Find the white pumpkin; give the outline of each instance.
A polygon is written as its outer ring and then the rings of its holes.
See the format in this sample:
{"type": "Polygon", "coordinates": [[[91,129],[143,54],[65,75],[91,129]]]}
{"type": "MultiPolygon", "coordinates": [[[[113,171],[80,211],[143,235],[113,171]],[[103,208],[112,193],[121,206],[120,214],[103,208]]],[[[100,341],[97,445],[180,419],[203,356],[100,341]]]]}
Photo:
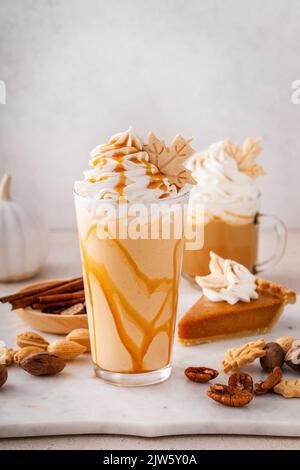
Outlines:
{"type": "Polygon", "coordinates": [[[17,281],[32,277],[39,271],[45,259],[47,252],[47,232],[43,224],[32,214],[30,214],[16,202],[10,199],[11,176],[5,174],[0,184],[0,282],[4,282],[17,281]]]}

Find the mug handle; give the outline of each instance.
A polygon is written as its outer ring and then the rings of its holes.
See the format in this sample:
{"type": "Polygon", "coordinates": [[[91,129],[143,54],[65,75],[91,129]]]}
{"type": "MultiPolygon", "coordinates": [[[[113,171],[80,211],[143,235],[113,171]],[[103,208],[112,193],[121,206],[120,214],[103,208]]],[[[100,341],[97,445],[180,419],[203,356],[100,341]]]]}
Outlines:
{"type": "Polygon", "coordinates": [[[284,254],[286,248],[287,236],[287,229],[285,225],[282,220],[277,217],[272,215],[262,214],[257,214],[256,219],[256,223],[260,225],[266,223],[269,225],[271,225],[275,232],[276,236],[276,241],[274,250],[272,255],[265,260],[257,262],[254,266],[253,269],[254,274],[260,273],[261,271],[269,269],[278,263],[284,254]]]}

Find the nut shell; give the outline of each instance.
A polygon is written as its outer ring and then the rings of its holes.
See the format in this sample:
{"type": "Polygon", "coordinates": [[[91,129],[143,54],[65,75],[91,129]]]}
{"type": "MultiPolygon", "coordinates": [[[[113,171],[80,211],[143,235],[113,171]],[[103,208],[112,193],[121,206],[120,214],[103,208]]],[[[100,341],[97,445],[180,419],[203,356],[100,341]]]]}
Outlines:
{"type": "Polygon", "coordinates": [[[8,373],[7,368],[4,364],[0,364],[0,388],[4,385],[7,380],[8,376],[8,373]]]}
{"type": "Polygon", "coordinates": [[[51,375],[55,375],[62,371],[66,365],[65,361],[61,358],[53,354],[46,352],[41,352],[25,357],[20,363],[21,368],[30,374],[36,376],[51,375]]]}
{"type": "Polygon", "coordinates": [[[284,351],[285,355],[291,347],[293,342],[294,342],[295,338],[291,336],[284,336],[276,339],[276,343],[277,343],[281,346],[284,351]]]}
{"type": "Polygon", "coordinates": [[[76,329],[72,331],[67,335],[66,340],[73,341],[79,344],[80,344],[86,348],[86,352],[90,352],[91,348],[90,341],[89,330],[87,329],[81,328],[83,329],[76,329]]]}
{"type": "Polygon", "coordinates": [[[11,348],[8,348],[4,347],[5,348],[0,349],[0,364],[5,364],[3,365],[10,366],[14,361],[14,355],[15,351],[11,348]]]}
{"type": "Polygon", "coordinates": [[[14,357],[14,361],[16,364],[20,364],[21,361],[28,356],[32,354],[39,353],[44,351],[42,348],[33,346],[28,346],[23,348],[22,348],[18,351],[15,352],[14,357]]]}
{"type": "Polygon", "coordinates": [[[86,347],[76,342],[67,340],[56,340],[48,346],[48,352],[52,353],[60,357],[66,361],[70,361],[74,359],[79,355],[85,352],[86,351],[86,347]]]}
{"type": "Polygon", "coordinates": [[[287,353],[285,357],[285,363],[295,371],[300,373],[300,340],[297,340],[293,342],[291,347],[287,353]]]}
{"type": "Polygon", "coordinates": [[[280,345],[275,342],[270,342],[266,344],[265,348],[265,352],[266,352],[265,356],[260,358],[260,362],[261,366],[265,371],[269,373],[273,371],[275,367],[279,367],[281,368],[284,362],[285,354],[283,349],[280,345]]]}
{"type": "Polygon", "coordinates": [[[37,333],[30,331],[29,331],[18,334],[16,341],[19,347],[21,348],[29,346],[33,346],[43,348],[41,349],[46,350],[49,343],[47,340],[37,333]]]}

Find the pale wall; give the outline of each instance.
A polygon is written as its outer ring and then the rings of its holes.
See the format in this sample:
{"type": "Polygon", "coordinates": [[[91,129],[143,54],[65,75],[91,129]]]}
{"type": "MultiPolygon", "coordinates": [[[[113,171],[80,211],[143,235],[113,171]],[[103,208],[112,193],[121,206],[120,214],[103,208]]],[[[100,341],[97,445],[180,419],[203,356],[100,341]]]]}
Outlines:
{"type": "Polygon", "coordinates": [[[0,0],[0,78],[7,84],[7,105],[0,105],[0,173],[10,171],[14,178],[14,196],[28,204],[38,203],[42,208],[52,228],[74,229],[72,185],[87,165],[89,151],[116,131],[127,129],[130,124],[143,136],[150,128],[168,140],[179,131],[185,136],[194,135],[196,148],[201,148],[226,136],[239,140],[249,136],[263,136],[264,154],[261,160],[269,175],[261,180],[263,195],[263,209],[280,215],[290,227],[300,227],[299,194],[300,143],[299,139],[300,105],[291,104],[291,82],[300,78],[300,0],[53,0],[0,0]]]}

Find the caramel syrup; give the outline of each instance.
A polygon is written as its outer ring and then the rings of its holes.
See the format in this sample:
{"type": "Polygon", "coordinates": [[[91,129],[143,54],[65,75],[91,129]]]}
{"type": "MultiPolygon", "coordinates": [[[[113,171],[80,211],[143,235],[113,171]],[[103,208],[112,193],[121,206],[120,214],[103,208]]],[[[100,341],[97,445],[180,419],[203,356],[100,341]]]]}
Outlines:
{"type": "MultiPolygon", "coordinates": [[[[92,165],[95,166],[100,165],[100,170],[104,167],[108,160],[108,159],[115,160],[117,163],[112,172],[119,173],[119,176],[118,182],[114,188],[120,196],[125,196],[126,180],[124,162],[125,158],[130,154],[129,161],[130,161],[138,165],[143,164],[146,168],[145,174],[150,177],[150,181],[147,186],[148,189],[161,189],[164,193],[169,190],[163,180],[165,176],[158,170],[155,172],[151,163],[147,161],[144,162],[133,155],[140,152],[140,150],[134,148],[130,148],[130,152],[124,152],[124,143],[121,147],[116,145],[112,148],[116,151],[109,157],[104,153],[112,150],[111,148],[103,149],[103,155],[96,156],[92,160],[92,165]]],[[[91,182],[102,181],[105,177],[101,177],[97,178],[92,178],[87,181],[91,182]]],[[[162,195],[161,198],[169,196],[162,195]]]]}
{"type": "Polygon", "coordinates": [[[173,273],[172,278],[162,278],[152,279],[140,270],[137,264],[121,242],[117,239],[111,240],[118,248],[126,260],[138,284],[148,296],[156,292],[164,292],[165,294],[159,310],[151,321],[148,320],[129,303],[126,297],[115,284],[111,278],[104,264],[96,262],[91,255],[87,253],[85,246],[89,237],[97,227],[93,226],[89,231],[84,241],[81,241],[81,249],[85,278],[85,284],[87,291],[92,313],[95,354],[96,363],[99,367],[100,360],[97,356],[97,342],[96,333],[95,314],[93,302],[93,294],[90,281],[90,274],[96,279],[105,297],[110,309],[120,340],[130,355],[133,367],[129,370],[117,372],[130,373],[138,373],[145,372],[143,362],[149,348],[156,335],[162,332],[166,332],[168,336],[168,363],[171,354],[178,298],[179,264],[178,250],[181,240],[177,240],[174,247],[173,256],[173,273]],[[122,319],[122,310],[139,329],[143,335],[143,340],[139,347],[127,332],[122,319]],[[167,308],[169,303],[171,303],[171,313],[167,316],[167,320],[161,325],[157,326],[158,322],[167,308]]]}

